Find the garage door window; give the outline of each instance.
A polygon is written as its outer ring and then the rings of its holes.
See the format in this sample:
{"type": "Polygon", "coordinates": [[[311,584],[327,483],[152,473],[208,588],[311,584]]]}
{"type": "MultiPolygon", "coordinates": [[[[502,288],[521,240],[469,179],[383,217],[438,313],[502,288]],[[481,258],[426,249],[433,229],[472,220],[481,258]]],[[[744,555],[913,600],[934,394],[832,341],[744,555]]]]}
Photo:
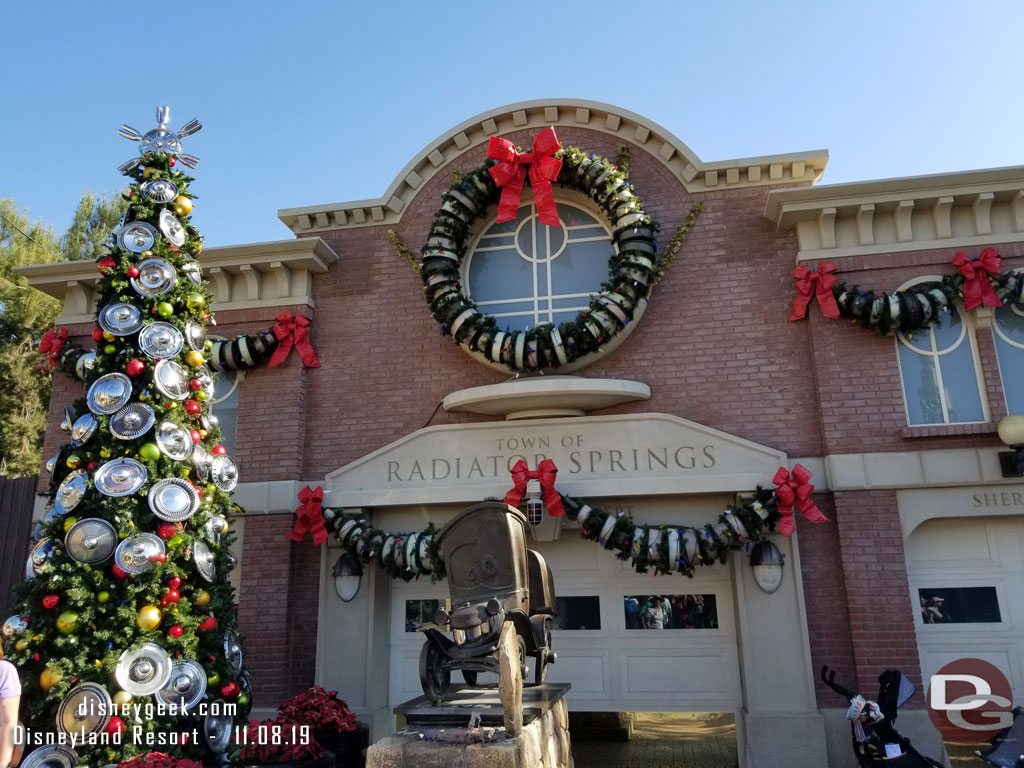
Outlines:
{"type": "Polygon", "coordinates": [[[624,597],[624,609],[626,629],[718,629],[718,619],[715,594],[678,594],[676,595],[630,595],[624,597]]]}
{"type": "Polygon", "coordinates": [[[557,596],[556,601],[556,612],[554,619],[553,629],[566,630],[601,630],[600,597],[595,595],[589,596],[557,596]]]}
{"type": "Polygon", "coordinates": [[[957,308],[952,307],[944,313],[940,324],[908,334],[897,333],[897,349],[909,425],[932,425],[985,422],[987,416],[979,385],[979,369],[973,334],[957,308]]]}
{"type": "Polygon", "coordinates": [[[982,587],[955,587],[918,589],[922,624],[934,624],[985,623],[1000,623],[1002,619],[996,589],[993,585],[982,587]]]}

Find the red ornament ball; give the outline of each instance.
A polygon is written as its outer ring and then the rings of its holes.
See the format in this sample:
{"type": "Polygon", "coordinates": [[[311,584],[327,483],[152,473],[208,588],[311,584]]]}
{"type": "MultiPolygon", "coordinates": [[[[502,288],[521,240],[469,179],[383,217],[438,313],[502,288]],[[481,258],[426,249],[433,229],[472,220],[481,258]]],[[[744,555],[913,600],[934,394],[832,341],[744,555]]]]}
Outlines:
{"type": "Polygon", "coordinates": [[[184,406],[187,413],[191,415],[194,415],[199,413],[201,409],[200,402],[193,400],[184,400],[184,406]]]}
{"type": "Polygon", "coordinates": [[[165,596],[169,603],[177,603],[180,599],[180,593],[176,589],[172,588],[168,592],[165,596]]]}
{"type": "Polygon", "coordinates": [[[223,698],[230,700],[237,698],[240,693],[240,688],[236,682],[233,681],[222,687],[221,691],[223,698]]]}
{"type": "Polygon", "coordinates": [[[163,552],[157,552],[149,558],[150,562],[158,563],[162,563],[166,561],[166,554],[163,552]]]}
{"type": "Polygon", "coordinates": [[[202,382],[198,379],[194,378],[190,380],[189,385],[192,390],[198,390],[202,388],[202,382]]]}
{"type": "Polygon", "coordinates": [[[129,574],[120,568],[116,563],[112,565],[112,574],[117,578],[122,579],[127,578],[129,574]]]}
{"type": "Polygon", "coordinates": [[[198,443],[201,439],[200,431],[192,429],[189,434],[194,443],[198,443]]]}
{"type": "Polygon", "coordinates": [[[50,594],[43,597],[42,602],[43,607],[48,610],[51,610],[56,607],[59,603],[59,596],[50,594]]]}
{"type": "Polygon", "coordinates": [[[222,456],[227,454],[226,448],[222,445],[215,445],[210,451],[213,455],[222,456]]]}
{"type": "Polygon", "coordinates": [[[34,653],[32,657],[34,661],[39,661],[40,659],[40,654],[38,653],[34,653]]]}
{"type": "Polygon", "coordinates": [[[95,462],[88,462],[86,466],[87,470],[93,470],[95,467],[95,462]]]}
{"type": "Polygon", "coordinates": [[[201,623],[198,627],[199,631],[208,632],[216,630],[218,625],[216,619],[211,615],[201,623]]]}
{"type": "Polygon", "coordinates": [[[125,724],[121,718],[116,716],[112,716],[105,727],[105,732],[111,734],[119,734],[123,732],[125,728],[125,724]]]}
{"type": "Polygon", "coordinates": [[[137,376],[145,370],[145,364],[143,361],[136,359],[132,359],[126,365],[126,371],[129,376],[137,376]]]}
{"type": "Polygon", "coordinates": [[[93,330],[92,334],[92,338],[96,341],[101,341],[103,338],[103,329],[98,327],[93,330]]]}
{"type": "Polygon", "coordinates": [[[178,638],[182,636],[183,632],[183,628],[179,625],[175,625],[168,629],[168,633],[171,637],[178,638]]]}
{"type": "Polygon", "coordinates": [[[169,160],[169,166],[173,168],[176,164],[176,160],[173,156],[169,160]]]}
{"type": "Polygon", "coordinates": [[[115,267],[116,263],[114,259],[110,256],[106,256],[98,262],[98,267],[101,271],[115,267]]]}
{"type": "Polygon", "coordinates": [[[168,585],[171,590],[177,590],[181,583],[180,577],[174,576],[167,580],[168,585]]]}
{"type": "Polygon", "coordinates": [[[173,524],[165,523],[159,526],[157,530],[157,534],[161,539],[168,540],[176,534],[176,530],[173,524]]]}
{"type": "Polygon", "coordinates": [[[139,270],[136,266],[132,265],[126,271],[127,275],[132,278],[137,278],[140,274],[139,270]]]}

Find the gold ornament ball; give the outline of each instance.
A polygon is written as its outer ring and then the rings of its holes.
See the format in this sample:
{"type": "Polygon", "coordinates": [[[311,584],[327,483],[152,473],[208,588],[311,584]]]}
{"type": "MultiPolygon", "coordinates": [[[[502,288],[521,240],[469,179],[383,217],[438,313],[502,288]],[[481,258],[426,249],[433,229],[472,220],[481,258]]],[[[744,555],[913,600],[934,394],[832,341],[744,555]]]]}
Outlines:
{"type": "Polygon", "coordinates": [[[17,640],[15,647],[17,651],[23,651],[27,649],[29,645],[29,641],[24,638],[17,640]]]}
{"type": "Polygon", "coordinates": [[[150,167],[144,168],[143,174],[144,178],[149,178],[158,172],[157,168],[150,167]]]}
{"type": "Polygon", "coordinates": [[[196,601],[197,605],[202,606],[208,605],[211,601],[211,597],[210,593],[205,590],[200,589],[196,596],[196,601]]]}
{"type": "Polygon", "coordinates": [[[101,448],[99,452],[101,458],[108,458],[112,455],[111,454],[110,450],[106,448],[101,448]]]}
{"type": "Polygon", "coordinates": [[[199,431],[201,439],[205,439],[208,435],[208,431],[204,429],[200,429],[199,431]]]}
{"type": "Polygon", "coordinates": [[[68,532],[73,525],[78,522],[78,519],[74,517],[69,517],[64,520],[63,526],[63,531],[68,532]]]}
{"type": "Polygon", "coordinates": [[[137,614],[136,622],[139,628],[145,631],[151,631],[157,628],[162,620],[162,616],[160,611],[156,606],[148,605],[142,607],[137,614]]]}
{"type": "Polygon", "coordinates": [[[203,248],[202,242],[197,240],[198,241],[192,241],[192,246],[195,254],[197,255],[201,253],[203,248]]]}
{"type": "Polygon", "coordinates": [[[111,333],[107,331],[103,331],[103,337],[106,341],[110,342],[114,341],[116,337],[111,333]]]}
{"type": "Polygon", "coordinates": [[[80,618],[78,613],[74,611],[65,611],[59,615],[56,622],[56,626],[59,632],[64,635],[70,634],[78,628],[80,618]]]}
{"type": "Polygon", "coordinates": [[[195,350],[191,350],[185,354],[185,362],[192,367],[198,367],[204,363],[204,359],[203,354],[195,350]]]}
{"type": "Polygon", "coordinates": [[[144,250],[140,255],[140,259],[144,259],[153,257],[156,254],[151,250],[144,250]]]}
{"type": "Polygon", "coordinates": [[[192,212],[193,206],[191,199],[185,196],[178,196],[173,202],[175,212],[178,216],[183,217],[188,215],[192,212]]]}
{"type": "Polygon", "coordinates": [[[109,592],[105,591],[101,591],[97,596],[97,601],[102,604],[108,602],[110,596],[109,592]]]}
{"type": "Polygon", "coordinates": [[[47,692],[62,679],[63,673],[57,668],[47,666],[40,675],[39,684],[43,691],[47,692]]]}
{"type": "Polygon", "coordinates": [[[122,690],[115,693],[112,697],[113,703],[119,707],[124,707],[130,705],[132,701],[132,695],[126,691],[122,690]]]}
{"type": "Polygon", "coordinates": [[[208,675],[207,680],[208,686],[215,686],[220,683],[220,678],[219,673],[213,672],[208,675]]]}
{"type": "Polygon", "coordinates": [[[73,469],[79,466],[80,462],[80,457],[72,453],[66,460],[67,467],[73,469]]]}
{"type": "Polygon", "coordinates": [[[186,299],[186,304],[189,309],[195,311],[199,311],[205,307],[205,299],[202,294],[194,292],[189,294],[186,299]]]}

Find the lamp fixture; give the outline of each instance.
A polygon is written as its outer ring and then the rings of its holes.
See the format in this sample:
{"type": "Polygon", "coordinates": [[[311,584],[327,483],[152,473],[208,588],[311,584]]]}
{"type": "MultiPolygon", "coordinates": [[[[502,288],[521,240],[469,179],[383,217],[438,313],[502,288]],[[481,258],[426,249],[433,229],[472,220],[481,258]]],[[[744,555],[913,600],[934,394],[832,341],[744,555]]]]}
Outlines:
{"type": "Polygon", "coordinates": [[[533,479],[527,480],[525,512],[528,521],[531,526],[538,526],[544,521],[546,506],[542,497],[542,489],[539,480],[533,479]]]}
{"type": "Polygon", "coordinates": [[[1012,414],[1000,420],[997,430],[1000,439],[1013,450],[998,453],[1003,477],[1024,477],[1024,415],[1012,414]]]}
{"type": "Polygon", "coordinates": [[[335,588],[338,595],[344,602],[349,602],[354,599],[360,589],[362,574],[362,565],[358,558],[350,552],[343,552],[333,567],[333,574],[335,581],[335,588]]]}
{"type": "Polygon", "coordinates": [[[767,538],[762,538],[750,551],[750,564],[752,568],[755,581],[762,590],[769,594],[776,592],[782,584],[784,563],[784,556],[777,546],[767,538]]]}

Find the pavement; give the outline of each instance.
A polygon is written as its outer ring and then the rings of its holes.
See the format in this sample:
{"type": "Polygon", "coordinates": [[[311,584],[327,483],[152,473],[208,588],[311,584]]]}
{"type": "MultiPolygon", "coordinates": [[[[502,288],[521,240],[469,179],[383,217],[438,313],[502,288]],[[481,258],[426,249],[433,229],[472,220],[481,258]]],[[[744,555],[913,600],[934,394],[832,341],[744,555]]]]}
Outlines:
{"type": "Polygon", "coordinates": [[[630,723],[628,741],[578,740],[570,731],[575,768],[735,768],[738,764],[734,716],[730,713],[627,713],[630,723]]]}

